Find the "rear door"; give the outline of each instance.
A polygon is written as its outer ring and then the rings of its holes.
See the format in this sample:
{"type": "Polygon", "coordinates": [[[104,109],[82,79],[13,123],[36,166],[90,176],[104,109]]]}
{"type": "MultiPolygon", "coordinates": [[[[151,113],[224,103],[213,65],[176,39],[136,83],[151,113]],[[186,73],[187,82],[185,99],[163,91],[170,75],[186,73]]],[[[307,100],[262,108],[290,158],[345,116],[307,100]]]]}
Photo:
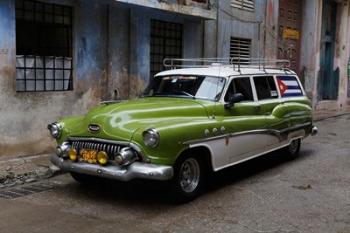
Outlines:
{"type": "Polygon", "coordinates": [[[274,76],[270,75],[272,76],[255,76],[253,77],[256,94],[259,106],[258,113],[258,114],[263,115],[269,116],[277,105],[280,104],[280,101],[275,81],[274,76]]]}
{"type": "Polygon", "coordinates": [[[288,126],[289,122],[288,119],[282,119],[274,117],[273,113],[274,109],[282,104],[277,88],[277,83],[275,77],[272,75],[267,75],[265,76],[255,76],[253,77],[256,96],[258,103],[258,115],[264,116],[265,122],[265,128],[266,132],[264,134],[265,151],[271,149],[274,145],[278,145],[280,142],[280,136],[279,131],[288,126]]]}

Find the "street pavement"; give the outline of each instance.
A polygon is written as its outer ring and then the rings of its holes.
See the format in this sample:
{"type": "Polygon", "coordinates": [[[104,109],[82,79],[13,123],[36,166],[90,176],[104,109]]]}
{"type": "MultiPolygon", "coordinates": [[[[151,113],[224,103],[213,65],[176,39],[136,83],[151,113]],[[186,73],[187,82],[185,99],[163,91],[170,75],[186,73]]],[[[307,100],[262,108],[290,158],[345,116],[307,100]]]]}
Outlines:
{"type": "Polygon", "coordinates": [[[32,232],[43,233],[70,232],[83,233],[104,232],[239,232],[243,233],[268,232],[277,233],[281,232],[350,233],[350,114],[315,122],[320,131],[318,136],[307,138],[303,143],[300,155],[297,159],[291,160],[285,157],[282,152],[278,151],[217,173],[212,176],[203,194],[192,202],[180,205],[173,204],[168,196],[165,185],[159,182],[137,181],[129,183],[112,182],[108,181],[97,185],[85,186],[78,184],[67,174],[62,174],[49,178],[40,178],[35,181],[8,187],[0,188],[0,193],[7,190],[9,196],[13,190],[34,190],[39,187],[40,191],[29,194],[25,192],[13,198],[0,197],[0,233],[32,232]]]}

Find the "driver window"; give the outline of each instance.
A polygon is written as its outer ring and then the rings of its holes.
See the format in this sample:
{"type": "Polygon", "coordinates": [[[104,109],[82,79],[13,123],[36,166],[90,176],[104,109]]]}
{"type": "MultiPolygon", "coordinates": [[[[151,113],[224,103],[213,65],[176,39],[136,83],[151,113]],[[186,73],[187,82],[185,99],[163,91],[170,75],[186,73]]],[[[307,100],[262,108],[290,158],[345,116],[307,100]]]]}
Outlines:
{"type": "Polygon", "coordinates": [[[249,77],[244,77],[242,78],[234,78],[231,82],[229,86],[226,94],[224,99],[226,103],[227,102],[229,101],[229,97],[233,95],[233,94],[240,93],[244,96],[244,100],[242,101],[252,101],[254,100],[253,96],[252,89],[249,77]]]}

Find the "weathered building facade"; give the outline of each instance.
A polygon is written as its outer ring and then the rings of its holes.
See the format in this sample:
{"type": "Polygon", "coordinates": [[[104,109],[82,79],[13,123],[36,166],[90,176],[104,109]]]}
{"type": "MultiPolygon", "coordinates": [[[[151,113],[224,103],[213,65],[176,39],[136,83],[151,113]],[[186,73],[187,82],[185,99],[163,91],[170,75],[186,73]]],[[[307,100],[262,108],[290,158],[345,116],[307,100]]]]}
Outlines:
{"type": "Polygon", "coordinates": [[[66,115],[84,114],[92,106],[103,100],[113,98],[127,99],[136,96],[144,88],[152,74],[162,69],[162,61],[164,57],[201,57],[203,49],[203,24],[205,19],[216,19],[216,11],[211,9],[207,0],[165,1],[97,0],[0,0],[0,155],[23,155],[43,153],[52,150],[53,144],[46,129],[47,124],[66,115]]]}
{"type": "Polygon", "coordinates": [[[334,115],[350,111],[349,59],[350,49],[350,4],[348,0],[258,0],[220,0],[217,6],[218,16],[218,21],[207,21],[205,27],[205,49],[204,54],[208,57],[221,57],[238,56],[243,61],[249,57],[255,58],[278,59],[288,59],[291,63],[291,68],[298,73],[309,96],[312,100],[316,118],[334,115]],[[212,41],[218,41],[213,47],[212,41]]]}
{"type": "Polygon", "coordinates": [[[41,153],[52,150],[53,145],[45,126],[52,121],[66,115],[84,114],[92,106],[103,100],[114,98],[125,99],[136,97],[147,84],[151,76],[164,68],[162,62],[165,57],[240,57],[241,62],[248,58],[286,59],[291,60],[291,67],[300,75],[308,95],[312,100],[316,118],[350,111],[349,65],[350,47],[350,5],[348,0],[168,0],[0,0],[0,155],[12,155],[41,153]]]}

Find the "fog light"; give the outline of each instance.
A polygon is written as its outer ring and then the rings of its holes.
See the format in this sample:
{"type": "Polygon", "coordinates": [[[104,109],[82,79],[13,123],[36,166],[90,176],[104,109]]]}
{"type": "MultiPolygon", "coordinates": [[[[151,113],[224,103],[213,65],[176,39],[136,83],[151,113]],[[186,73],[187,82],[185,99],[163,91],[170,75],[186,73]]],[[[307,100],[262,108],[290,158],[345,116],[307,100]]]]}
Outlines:
{"type": "Polygon", "coordinates": [[[71,147],[69,143],[70,142],[63,142],[62,144],[57,146],[56,149],[56,153],[59,157],[63,158],[67,158],[68,156],[69,151],[71,147]]]}
{"type": "Polygon", "coordinates": [[[131,148],[127,147],[123,148],[122,148],[120,152],[115,156],[115,161],[117,164],[124,165],[128,165],[132,163],[137,160],[137,156],[131,148]]]}
{"type": "Polygon", "coordinates": [[[102,151],[99,151],[101,152],[98,152],[97,157],[98,162],[102,165],[103,165],[107,164],[108,160],[108,156],[106,152],[102,151]]]}
{"type": "Polygon", "coordinates": [[[116,157],[115,155],[115,161],[117,164],[121,164],[123,161],[123,157],[121,155],[117,155],[116,157]]]}
{"type": "Polygon", "coordinates": [[[59,157],[63,157],[63,152],[60,146],[57,146],[56,149],[56,153],[59,157]]]}
{"type": "Polygon", "coordinates": [[[75,161],[77,160],[77,151],[73,148],[71,148],[68,153],[69,157],[70,160],[75,161]]]}

